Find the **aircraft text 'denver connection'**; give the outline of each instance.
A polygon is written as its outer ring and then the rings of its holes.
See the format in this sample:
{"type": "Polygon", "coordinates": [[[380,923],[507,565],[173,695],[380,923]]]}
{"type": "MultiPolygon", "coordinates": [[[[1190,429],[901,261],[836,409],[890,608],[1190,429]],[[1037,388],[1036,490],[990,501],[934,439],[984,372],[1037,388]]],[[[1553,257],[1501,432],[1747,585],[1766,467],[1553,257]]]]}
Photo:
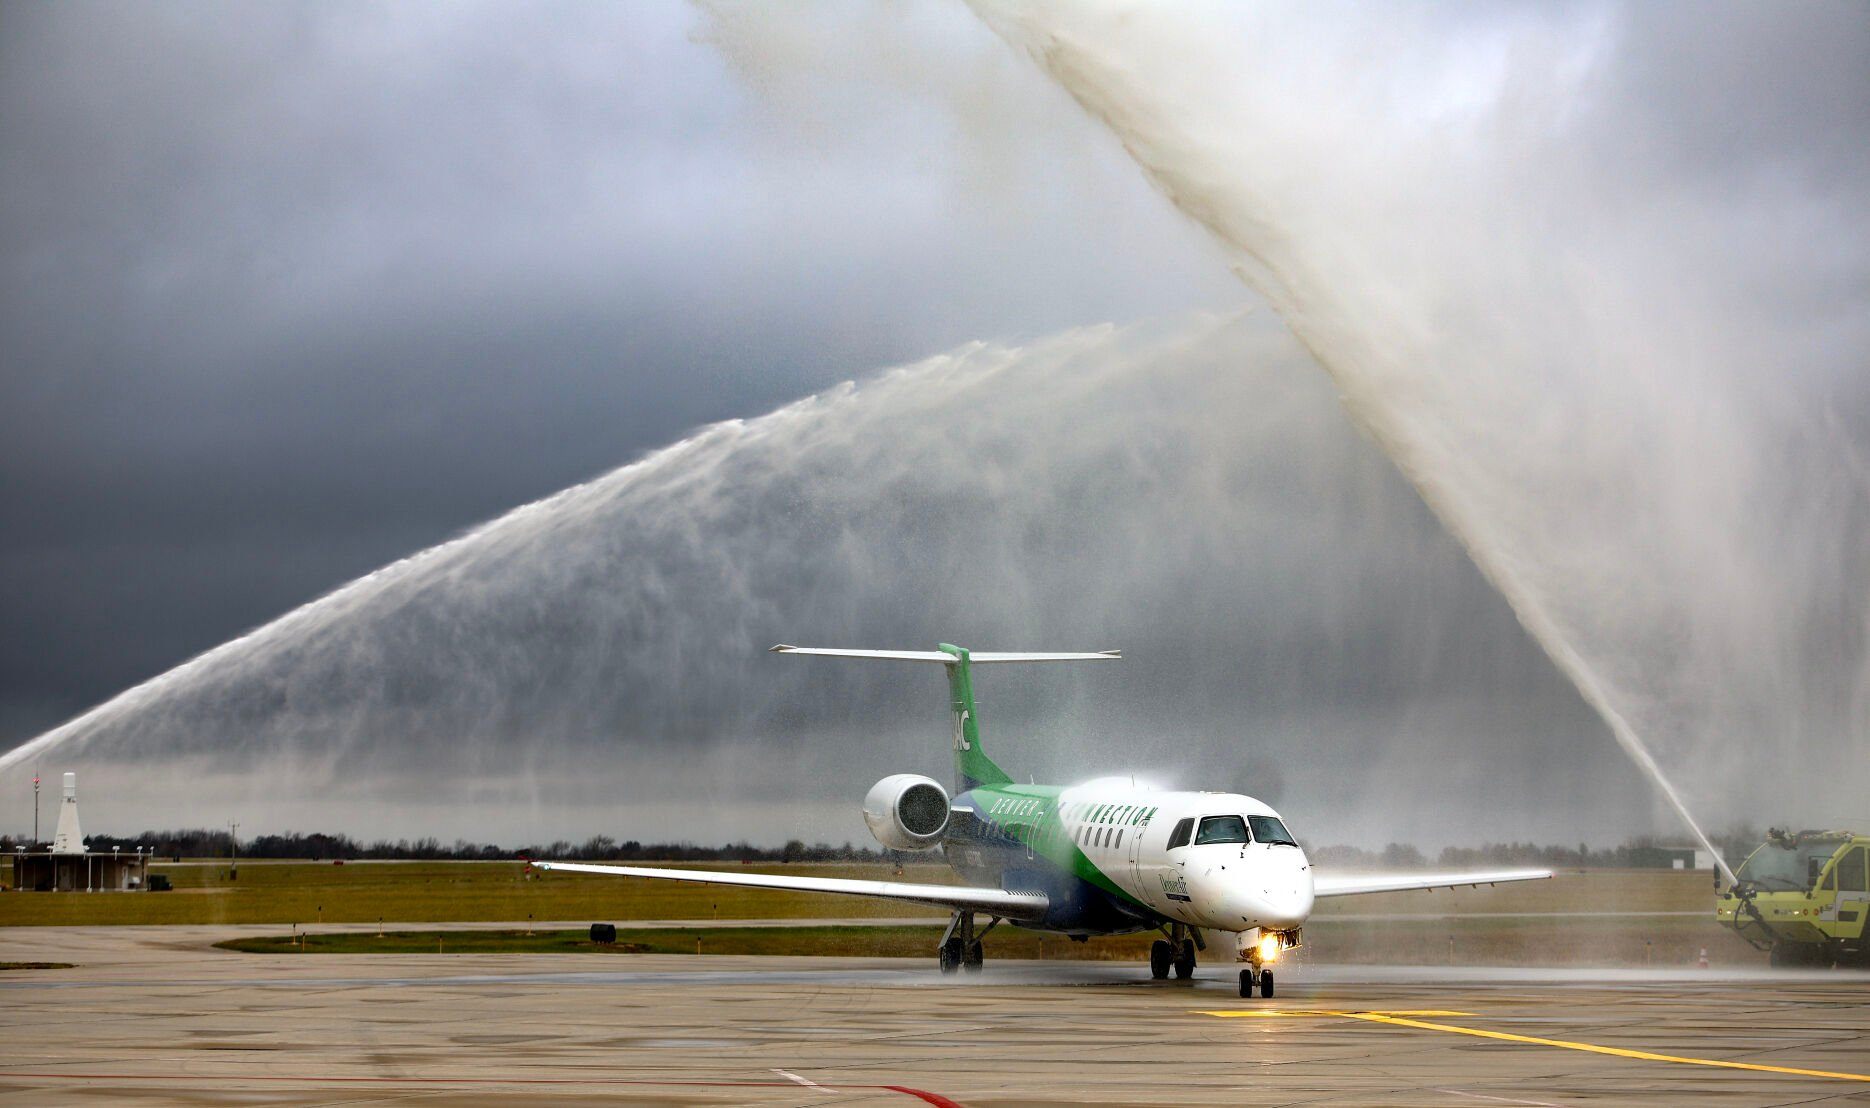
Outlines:
{"type": "Polygon", "coordinates": [[[872,651],[774,646],[775,653],[932,662],[944,665],[950,688],[955,766],[954,790],[917,774],[895,774],[876,782],[864,800],[864,818],[881,844],[898,850],[939,850],[965,883],[960,886],[559,862],[533,863],[540,869],[878,897],[931,905],[952,913],[938,950],[942,972],[980,968],[984,958],[981,937],[1001,922],[1081,939],[1159,929],[1150,960],[1153,977],[1191,976],[1207,930],[1234,935],[1242,996],[1274,994],[1273,962],[1297,944],[1316,898],[1549,878],[1547,869],[1370,877],[1318,876],[1278,813],[1253,797],[1232,793],[1153,790],[1125,781],[1099,781],[1077,786],[1018,785],[982,749],[971,683],[971,666],[991,663],[1118,660],[1121,653],[977,653],[945,644],[936,651],[872,651]],[[977,914],[991,921],[977,929],[977,914]]]}

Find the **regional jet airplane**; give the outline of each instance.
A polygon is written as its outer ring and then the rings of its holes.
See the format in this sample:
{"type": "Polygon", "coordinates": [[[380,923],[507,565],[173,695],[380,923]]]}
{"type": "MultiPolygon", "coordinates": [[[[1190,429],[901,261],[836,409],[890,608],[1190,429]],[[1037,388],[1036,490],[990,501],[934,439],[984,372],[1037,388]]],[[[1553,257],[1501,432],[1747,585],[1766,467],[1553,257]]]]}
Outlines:
{"type": "Polygon", "coordinates": [[[1275,995],[1273,963],[1301,942],[1302,928],[1317,898],[1549,879],[1548,869],[1373,877],[1316,875],[1293,834],[1272,807],[1240,793],[1155,791],[1126,782],[1099,781],[1075,786],[1019,785],[982,748],[971,685],[970,666],[992,663],[1118,660],[1121,653],[974,653],[945,643],[932,652],[820,649],[775,645],[775,653],[939,663],[946,668],[953,716],[955,793],[926,776],[896,773],[877,782],[865,797],[864,819],[879,842],[895,850],[939,850],[965,884],[945,885],[559,862],[532,862],[537,869],[878,897],[934,906],[952,913],[937,950],[942,973],[979,970],[984,962],[982,937],[1002,922],[1084,940],[1092,936],[1161,931],[1149,954],[1152,977],[1191,977],[1207,931],[1233,934],[1242,997],[1275,995]]]}

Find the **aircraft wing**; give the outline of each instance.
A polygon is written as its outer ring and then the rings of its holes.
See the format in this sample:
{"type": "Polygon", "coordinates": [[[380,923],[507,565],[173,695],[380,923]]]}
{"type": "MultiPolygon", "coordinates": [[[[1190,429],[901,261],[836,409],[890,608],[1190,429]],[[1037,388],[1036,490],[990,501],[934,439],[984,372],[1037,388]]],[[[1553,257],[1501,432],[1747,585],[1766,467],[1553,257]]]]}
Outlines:
{"type": "Polygon", "coordinates": [[[1373,893],[1451,888],[1545,879],[1553,877],[1551,870],[1522,869],[1460,873],[1363,876],[1319,876],[1314,878],[1314,896],[1321,898],[1373,893]]]}
{"type": "Polygon", "coordinates": [[[1050,903],[1046,895],[1039,892],[1017,892],[990,888],[703,870],[671,869],[561,862],[530,862],[535,869],[787,890],[873,897],[923,904],[950,910],[974,911],[1016,920],[1035,920],[1044,916],[1050,903]]]}

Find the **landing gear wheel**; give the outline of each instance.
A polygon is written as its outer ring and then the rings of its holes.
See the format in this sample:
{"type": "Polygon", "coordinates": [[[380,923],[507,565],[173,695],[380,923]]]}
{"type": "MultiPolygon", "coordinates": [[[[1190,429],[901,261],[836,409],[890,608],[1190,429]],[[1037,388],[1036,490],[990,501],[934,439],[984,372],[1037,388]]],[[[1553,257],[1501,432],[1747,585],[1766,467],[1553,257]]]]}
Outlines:
{"type": "Polygon", "coordinates": [[[1271,970],[1265,970],[1260,973],[1260,993],[1263,998],[1272,999],[1275,994],[1275,986],[1274,975],[1271,970]]]}
{"type": "Polygon", "coordinates": [[[1149,960],[1152,979],[1161,980],[1167,978],[1174,959],[1173,948],[1169,942],[1157,939],[1151,946],[1149,960]]]}
{"type": "Polygon", "coordinates": [[[1239,996],[1243,998],[1250,998],[1254,995],[1255,979],[1255,971],[1250,968],[1239,970],[1239,996]]]}
{"type": "Polygon", "coordinates": [[[1187,979],[1191,977],[1196,966],[1196,948],[1193,940],[1184,940],[1179,954],[1174,961],[1175,974],[1178,979],[1187,979]]]}
{"type": "Polygon", "coordinates": [[[962,965],[963,970],[970,973],[977,973],[982,970],[984,963],[984,951],[982,943],[977,940],[967,946],[962,965]]]}
{"type": "Polygon", "coordinates": [[[949,939],[942,944],[939,951],[940,972],[945,975],[954,973],[959,969],[963,959],[963,945],[959,939],[949,939]]]}

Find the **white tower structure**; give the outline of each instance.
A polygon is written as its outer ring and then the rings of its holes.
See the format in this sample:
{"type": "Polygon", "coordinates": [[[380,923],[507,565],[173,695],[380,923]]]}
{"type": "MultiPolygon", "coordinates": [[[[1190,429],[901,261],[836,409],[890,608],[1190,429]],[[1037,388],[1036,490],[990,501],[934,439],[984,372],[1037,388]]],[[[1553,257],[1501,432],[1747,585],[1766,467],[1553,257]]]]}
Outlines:
{"type": "Polygon", "coordinates": [[[80,825],[77,804],[76,776],[74,772],[65,772],[63,780],[63,800],[60,807],[57,828],[51,850],[53,854],[83,854],[85,850],[84,841],[80,825]]]}

